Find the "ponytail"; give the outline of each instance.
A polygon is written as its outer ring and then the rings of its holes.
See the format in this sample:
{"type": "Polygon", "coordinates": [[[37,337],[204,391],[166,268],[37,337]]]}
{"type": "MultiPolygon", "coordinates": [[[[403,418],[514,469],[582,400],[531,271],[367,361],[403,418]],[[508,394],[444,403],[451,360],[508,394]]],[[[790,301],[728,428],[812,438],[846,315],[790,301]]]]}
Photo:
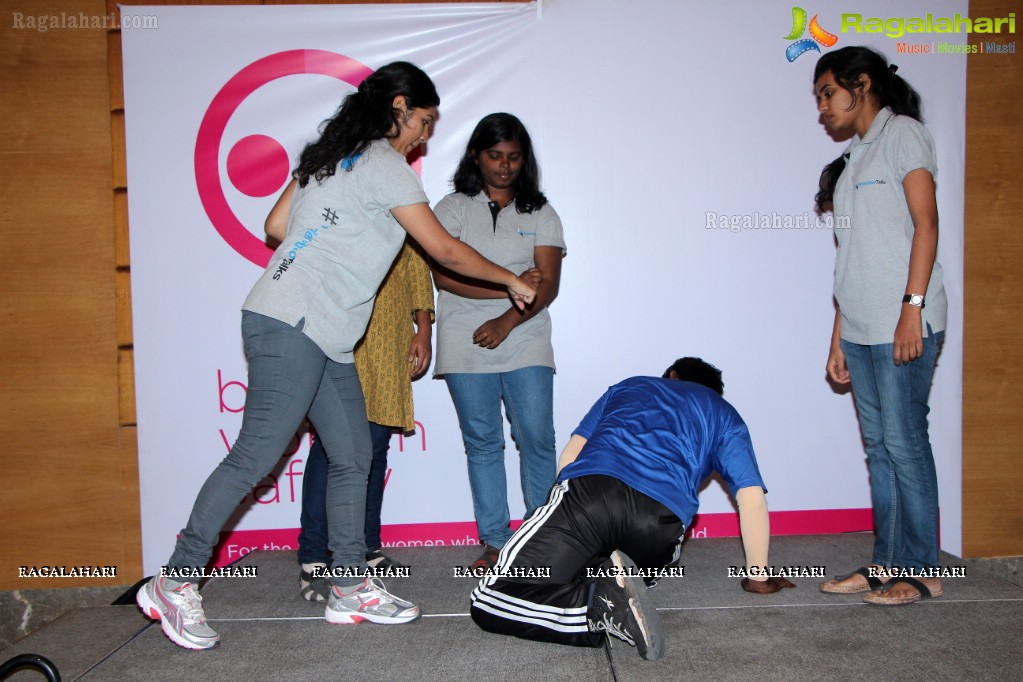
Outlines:
{"type": "Polygon", "coordinates": [[[888,68],[889,78],[888,86],[886,90],[886,97],[882,97],[882,106],[889,106],[896,114],[908,116],[923,123],[922,112],[922,103],[919,94],[900,76],[896,74],[898,66],[892,63],[888,68]]]}

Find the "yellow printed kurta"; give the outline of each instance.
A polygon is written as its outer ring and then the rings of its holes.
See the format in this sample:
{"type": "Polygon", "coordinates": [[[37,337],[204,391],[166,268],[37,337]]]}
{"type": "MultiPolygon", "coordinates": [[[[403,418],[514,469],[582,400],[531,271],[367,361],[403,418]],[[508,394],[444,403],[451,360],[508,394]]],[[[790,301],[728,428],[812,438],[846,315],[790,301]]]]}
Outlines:
{"type": "Polygon", "coordinates": [[[407,434],[415,429],[410,374],[411,366],[408,360],[410,345],[415,332],[414,315],[417,310],[429,311],[432,321],[434,313],[433,289],[429,266],[415,244],[408,239],[381,285],[365,335],[355,349],[355,362],[366,401],[368,421],[387,426],[397,427],[407,434]]]}

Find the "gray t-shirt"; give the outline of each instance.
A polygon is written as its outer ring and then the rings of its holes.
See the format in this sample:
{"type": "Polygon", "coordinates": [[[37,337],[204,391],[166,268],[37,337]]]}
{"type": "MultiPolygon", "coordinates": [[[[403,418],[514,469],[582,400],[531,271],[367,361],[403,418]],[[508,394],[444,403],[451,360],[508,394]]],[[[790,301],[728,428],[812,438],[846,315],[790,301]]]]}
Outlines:
{"type": "MultiPolygon", "coordinates": [[[[513,329],[496,349],[483,349],[472,342],[472,335],[481,324],[499,316],[513,305],[509,299],[470,299],[440,290],[437,301],[437,342],[435,374],[458,373],[499,373],[535,366],[555,367],[551,339],[551,317],[546,309],[513,329]]],[[[534,247],[551,246],[565,249],[561,219],[549,203],[531,213],[518,213],[513,202],[499,212],[495,225],[487,197],[483,192],[472,198],[457,192],[445,196],[434,208],[437,217],[451,235],[471,246],[485,257],[518,275],[534,266],[534,247]]]]}
{"type": "MultiPolygon", "coordinates": [[[[925,169],[936,177],[937,169],[933,140],[924,126],[911,117],[895,115],[888,107],[878,113],[863,140],[855,136],[847,150],[847,165],[836,186],[833,202],[838,246],[835,271],[834,294],[842,314],[841,339],[865,345],[891,344],[900,316],[907,283],[914,226],[908,207],[902,182],[910,170],[925,169]],[[842,227],[846,216],[848,228],[842,227]]],[[[943,331],[946,324],[947,300],[942,284],[942,267],[935,261],[927,290],[925,294],[925,307],[922,312],[923,336],[928,336],[928,324],[932,332],[943,331]]]]}
{"type": "Polygon", "coordinates": [[[304,318],[303,332],[335,362],[353,363],[353,348],[365,332],[379,286],[398,253],[407,234],[389,212],[394,208],[428,202],[418,175],[385,138],[374,142],[351,165],[351,170],[340,169],[320,183],[312,178],[304,188],[296,187],[291,206],[286,236],[247,298],[242,308],[295,326],[304,318]]]}

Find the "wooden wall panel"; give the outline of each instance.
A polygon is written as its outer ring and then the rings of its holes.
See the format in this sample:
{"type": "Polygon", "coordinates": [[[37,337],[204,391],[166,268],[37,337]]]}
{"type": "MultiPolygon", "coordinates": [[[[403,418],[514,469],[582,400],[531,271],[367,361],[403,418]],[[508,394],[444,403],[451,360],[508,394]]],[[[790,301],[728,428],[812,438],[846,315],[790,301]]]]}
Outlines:
{"type": "Polygon", "coordinates": [[[123,110],[110,110],[110,135],[112,147],[112,189],[123,189],[127,188],[125,125],[124,114],[123,110]]]}
{"type": "MultiPolygon", "coordinates": [[[[117,370],[118,374],[119,400],[118,404],[119,424],[123,426],[137,426],[135,395],[133,353],[132,348],[120,348],[118,352],[117,370]]],[[[135,458],[137,467],[137,452],[135,458]]]]}
{"type": "Polygon", "coordinates": [[[130,265],[130,247],[128,227],[128,199],[126,189],[115,189],[113,199],[114,204],[113,208],[114,214],[113,234],[115,253],[115,267],[126,270],[130,265]]]}
{"type": "MultiPolygon", "coordinates": [[[[1023,556],[1023,465],[1020,454],[1023,438],[1023,398],[1018,379],[1023,368],[1023,217],[1023,135],[1020,130],[1020,117],[1023,110],[1023,58],[1019,33],[995,37],[994,42],[1015,44],[1018,53],[973,55],[968,59],[965,278],[963,417],[963,554],[970,557],[1023,556]]],[[[990,0],[970,2],[970,16],[1001,17],[1020,10],[1018,3],[990,0]]]]}
{"type": "Polygon", "coordinates": [[[110,111],[123,111],[124,103],[122,68],[121,36],[119,30],[113,31],[107,33],[107,65],[109,84],[110,111]]]}
{"type": "Polygon", "coordinates": [[[115,295],[117,331],[116,338],[118,350],[131,349],[133,345],[133,339],[130,271],[126,268],[117,268],[115,276],[115,295]]]}
{"type": "Polygon", "coordinates": [[[3,377],[0,463],[6,484],[0,487],[0,504],[5,518],[0,537],[0,589],[116,585],[134,582],[140,575],[137,462],[134,431],[120,428],[114,266],[111,129],[106,30],[55,28],[43,32],[23,27],[15,13],[30,15],[104,16],[104,0],[53,0],[46,3],[8,2],[0,29],[0,109],[0,194],[4,201],[0,229],[11,254],[0,271],[0,290],[4,291],[0,355],[3,359],[3,377]],[[18,578],[18,566],[76,565],[117,566],[116,578],[51,580],[18,578]]]}

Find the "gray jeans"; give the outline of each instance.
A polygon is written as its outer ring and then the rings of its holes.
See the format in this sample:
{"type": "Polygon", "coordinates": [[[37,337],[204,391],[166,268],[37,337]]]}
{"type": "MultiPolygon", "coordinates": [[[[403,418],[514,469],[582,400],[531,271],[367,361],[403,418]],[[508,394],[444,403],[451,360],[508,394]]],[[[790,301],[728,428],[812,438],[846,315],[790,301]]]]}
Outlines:
{"type": "MultiPolygon", "coordinates": [[[[242,331],[248,366],[248,384],[241,432],[229,453],[208,478],[199,493],[185,529],[181,533],[167,568],[182,570],[205,567],[222,530],[244,496],[277,464],[307,414],[324,446],[328,458],[327,495],[328,542],[333,556],[333,568],[362,572],[366,570],[364,528],[366,489],[372,454],[364,397],[354,363],[337,363],[327,358],[317,345],[301,332],[302,323],[294,327],[268,317],[247,311],[242,314],[242,331]]],[[[336,585],[344,587],[362,582],[357,578],[333,578],[336,585]]]]}

